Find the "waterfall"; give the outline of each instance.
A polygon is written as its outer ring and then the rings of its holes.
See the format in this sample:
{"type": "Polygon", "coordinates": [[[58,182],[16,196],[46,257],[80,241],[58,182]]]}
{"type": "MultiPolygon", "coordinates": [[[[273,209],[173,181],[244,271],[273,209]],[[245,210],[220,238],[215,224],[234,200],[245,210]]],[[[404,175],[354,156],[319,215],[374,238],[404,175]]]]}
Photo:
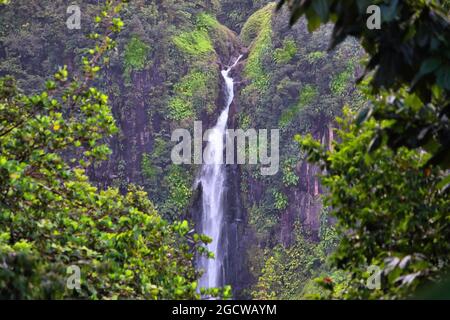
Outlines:
{"type": "Polygon", "coordinates": [[[223,159],[226,129],[228,120],[230,106],[234,98],[234,83],[233,78],[229,76],[230,71],[234,68],[242,57],[242,55],[237,58],[234,64],[221,72],[226,88],[226,104],[217,121],[216,125],[212,128],[208,137],[208,142],[204,154],[204,158],[205,164],[203,165],[199,181],[202,186],[202,208],[201,233],[206,235],[212,238],[212,242],[208,246],[208,250],[214,253],[215,259],[200,258],[200,265],[205,271],[199,282],[200,287],[208,288],[219,287],[223,285],[223,253],[221,252],[221,235],[223,227],[223,201],[226,173],[225,167],[223,159]]]}

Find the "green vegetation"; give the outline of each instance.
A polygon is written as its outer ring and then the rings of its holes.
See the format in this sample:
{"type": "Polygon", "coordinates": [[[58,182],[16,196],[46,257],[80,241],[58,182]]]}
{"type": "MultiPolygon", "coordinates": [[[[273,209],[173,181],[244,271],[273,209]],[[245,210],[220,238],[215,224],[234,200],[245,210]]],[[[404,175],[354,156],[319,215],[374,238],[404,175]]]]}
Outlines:
{"type": "Polygon", "coordinates": [[[217,20],[215,16],[203,12],[199,14],[196,18],[195,25],[198,30],[206,31],[208,34],[214,47],[216,52],[219,57],[226,55],[235,54],[233,47],[230,47],[230,39],[234,39],[236,36],[232,31],[223,25],[217,20]]]}
{"type": "Polygon", "coordinates": [[[186,31],[179,34],[173,37],[173,41],[177,48],[184,53],[194,56],[199,56],[204,55],[213,51],[214,50],[213,45],[207,31],[203,30],[195,30],[193,31],[186,31]]]}
{"type": "MultiPolygon", "coordinates": [[[[102,299],[199,299],[197,292],[198,273],[193,268],[194,253],[208,254],[201,244],[209,242],[207,237],[187,235],[191,228],[186,221],[170,224],[157,213],[145,192],[131,185],[124,196],[116,189],[99,190],[89,182],[85,170],[92,164],[109,156],[110,150],[103,140],[117,131],[108,102],[108,97],[90,85],[90,79],[95,79],[100,69],[98,59],[114,47],[111,36],[96,33],[90,36],[97,41],[82,59],[84,67],[81,75],[71,76],[65,67],[59,69],[52,79],[46,82],[46,91],[26,96],[18,90],[12,77],[0,78],[0,183],[0,259],[2,263],[0,270],[0,299],[59,299],[63,298],[102,299]],[[73,280],[73,268],[80,270],[80,282],[73,280]]],[[[117,14],[122,4],[107,2],[101,16],[111,17],[111,23],[106,25],[111,34],[119,32],[123,24],[117,14]]]]}
{"type": "MultiPolygon", "coordinates": [[[[267,214],[262,206],[253,205],[249,210],[249,223],[252,227],[255,234],[259,241],[263,241],[266,239],[268,239],[272,230],[278,223],[278,218],[276,214],[267,214]]],[[[263,261],[258,261],[259,264],[263,261]]]]}
{"type": "Polygon", "coordinates": [[[283,111],[283,113],[280,118],[279,125],[282,129],[287,127],[300,111],[300,106],[297,104],[283,111]]]}
{"type": "Polygon", "coordinates": [[[288,200],[287,196],[283,193],[275,190],[274,192],[273,190],[273,196],[275,201],[274,204],[275,209],[279,210],[283,210],[287,208],[288,204],[288,200]]]}
{"type": "MultiPolygon", "coordinates": [[[[326,297],[384,299],[412,298],[425,286],[442,282],[449,269],[448,250],[450,227],[448,216],[450,205],[448,194],[449,140],[449,117],[450,67],[448,63],[450,27],[448,15],[439,1],[423,2],[405,1],[400,5],[395,0],[380,4],[382,12],[389,12],[382,21],[383,34],[365,28],[365,7],[359,3],[336,0],[317,3],[289,1],[293,9],[291,23],[295,23],[305,12],[310,31],[333,20],[336,24],[332,37],[332,49],[350,35],[360,39],[369,56],[366,63],[366,72],[363,89],[371,104],[360,111],[357,117],[348,112],[340,122],[339,140],[330,151],[312,138],[298,138],[310,161],[320,166],[325,173],[322,182],[329,191],[325,197],[335,216],[341,241],[333,257],[333,265],[349,274],[346,290],[338,290],[332,281],[320,282],[327,291],[326,297]],[[365,284],[369,277],[368,266],[377,266],[381,269],[382,283],[380,290],[370,290],[365,284]]],[[[333,79],[330,87],[337,95],[344,92],[351,71],[348,69],[333,79]]]]}
{"type": "Polygon", "coordinates": [[[215,108],[212,104],[211,97],[215,96],[218,90],[215,78],[216,74],[211,68],[201,71],[193,71],[181,79],[181,81],[174,86],[174,94],[169,103],[169,115],[172,120],[180,121],[184,120],[191,119],[198,113],[203,110],[213,112],[215,108]]]}
{"type": "Polygon", "coordinates": [[[320,51],[316,51],[308,54],[307,57],[308,62],[312,64],[316,62],[321,60],[322,59],[326,56],[326,52],[320,51]]]}
{"type": "Polygon", "coordinates": [[[321,181],[330,191],[326,197],[327,203],[333,210],[341,240],[333,258],[334,265],[348,272],[351,278],[347,288],[340,297],[347,298],[396,298],[409,297],[422,285],[430,281],[438,281],[449,263],[448,257],[450,228],[447,217],[450,210],[450,200],[445,194],[442,169],[424,167],[431,155],[423,152],[401,148],[395,152],[383,145],[369,155],[364,152],[370,143],[377,128],[377,123],[373,119],[360,126],[354,125],[354,116],[347,112],[346,118],[339,121],[342,128],[338,133],[341,143],[335,143],[334,151],[327,151],[316,141],[311,138],[298,139],[309,155],[309,160],[319,164],[327,173],[321,181]],[[370,274],[366,271],[369,265],[379,266],[383,275],[383,284],[380,290],[371,290],[362,285],[370,274]]]}
{"type": "Polygon", "coordinates": [[[354,63],[350,62],[349,63],[345,70],[334,77],[333,78],[330,84],[330,88],[333,93],[339,95],[343,94],[351,83],[353,77],[354,69],[353,64],[354,63]]]}
{"type": "MultiPolygon", "coordinates": [[[[305,14],[311,31],[331,21],[335,23],[331,46],[333,49],[348,36],[359,38],[369,57],[366,66],[366,80],[368,84],[367,90],[372,94],[372,101],[377,102],[377,94],[382,90],[396,98],[398,90],[406,89],[415,94],[421,106],[419,112],[408,109],[408,105],[398,98],[384,103],[375,103],[360,116],[364,119],[372,116],[378,121],[388,120],[391,124],[382,128],[375,133],[374,141],[386,140],[387,144],[394,149],[404,146],[411,148],[424,148],[433,155],[429,160],[429,165],[440,165],[445,168],[450,168],[450,157],[448,156],[450,129],[447,123],[450,116],[450,101],[449,97],[450,87],[450,63],[448,58],[450,50],[450,26],[447,1],[438,1],[420,2],[409,0],[403,2],[389,1],[380,5],[381,11],[385,13],[381,25],[382,33],[374,32],[366,27],[366,6],[361,3],[338,0],[314,2],[306,2],[299,0],[283,0],[278,4],[290,3],[293,10],[290,22],[294,23],[305,14]],[[392,45],[397,47],[393,55],[392,45]],[[422,114],[427,116],[416,116],[422,114]]],[[[375,143],[374,147],[382,147],[381,143],[375,143]]]]}
{"type": "MultiPolygon", "coordinates": [[[[216,68],[211,63],[210,57],[197,59],[191,62],[191,69],[174,87],[173,94],[168,104],[169,110],[169,119],[176,121],[180,121],[192,119],[203,111],[205,111],[210,114],[215,111],[215,101],[219,91],[216,68]]],[[[206,13],[199,13],[195,19],[195,30],[188,32],[183,32],[173,38],[175,44],[183,53],[193,56],[210,54],[215,52],[214,46],[223,49],[224,44],[224,40],[231,36],[229,31],[218,22],[216,18],[206,13]]]]}
{"type": "Polygon", "coordinates": [[[277,64],[283,64],[288,62],[294,57],[297,52],[297,47],[295,41],[291,39],[285,39],[283,43],[283,47],[275,49],[274,54],[274,59],[277,64]]]}
{"type": "Polygon", "coordinates": [[[125,70],[129,73],[131,71],[140,70],[144,69],[146,64],[150,48],[147,44],[141,41],[138,37],[134,36],[130,40],[125,48],[124,59],[125,70]]]}
{"type": "Polygon", "coordinates": [[[287,127],[303,108],[309,104],[316,98],[318,94],[318,90],[312,85],[308,84],[301,90],[298,102],[290,108],[283,110],[279,122],[280,127],[283,128],[287,127]]]}
{"type": "Polygon", "coordinates": [[[217,29],[221,27],[220,23],[217,20],[217,19],[209,14],[205,13],[200,13],[197,17],[196,24],[197,28],[201,30],[209,31],[217,29]]]}
{"type": "Polygon", "coordinates": [[[239,1],[231,0],[220,0],[221,9],[218,13],[219,20],[224,22],[228,28],[232,29],[233,31],[238,32],[242,29],[249,17],[255,12],[266,5],[271,0],[243,0],[239,1]]]}
{"type": "Polygon", "coordinates": [[[292,157],[284,161],[282,168],[283,172],[283,178],[282,178],[284,186],[287,187],[296,186],[298,183],[300,178],[299,177],[295,172],[295,168],[297,164],[297,159],[294,157],[292,157]]]}
{"type": "Polygon", "coordinates": [[[169,170],[168,175],[164,180],[164,184],[168,185],[169,196],[166,200],[163,210],[173,218],[177,218],[177,215],[186,211],[190,202],[192,194],[192,181],[189,174],[181,167],[176,165],[172,165],[169,170]]]}
{"type": "Polygon", "coordinates": [[[250,16],[244,25],[241,32],[241,39],[246,46],[250,46],[260,35],[263,30],[267,32],[267,28],[270,28],[271,24],[272,15],[275,8],[275,3],[271,3],[256,12],[250,16]]]}
{"type": "Polygon", "coordinates": [[[313,86],[308,84],[301,90],[299,100],[299,105],[305,106],[305,105],[309,104],[312,100],[316,98],[318,94],[318,89],[313,86]]]}
{"type": "Polygon", "coordinates": [[[142,172],[143,176],[148,180],[152,182],[156,182],[158,175],[159,168],[155,166],[152,164],[151,155],[147,154],[144,154],[142,158],[142,164],[141,162],[142,172]]]}
{"type": "MultiPolygon", "coordinates": [[[[280,171],[275,176],[261,176],[260,165],[243,165],[227,177],[229,201],[229,215],[239,226],[231,231],[239,242],[240,251],[228,252],[228,260],[241,272],[236,276],[237,298],[288,299],[397,299],[427,296],[422,289],[432,286],[432,296],[441,298],[448,292],[449,256],[449,116],[450,66],[449,1],[380,1],[383,32],[366,28],[366,1],[314,1],[286,0],[291,9],[273,13],[276,4],[267,0],[131,1],[119,20],[120,1],[100,12],[97,3],[82,7],[82,31],[65,28],[66,4],[62,1],[40,0],[38,5],[26,0],[0,1],[0,299],[200,299],[194,260],[198,255],[212,256],[203,246],[211,240],[207,236],[194,234],[192,224],[199,194],[191,189],[199,166],[174,166],[171,161],[171,133],[176,128],[192,129],[193,120],[201,119],[212,125],[223,102],[219,65],[226,65],[241,52],[245,55],[232,75],[239,79],[229,125],[241,128],[280,128],[280,171]],[[368,290],[366,283],[371,275],[369,266],[381,268],[381,290],[368,290]],[[81,271],[80,289],[66,286],[73,283],[73,267],[81,271]],[[353,85],[361,71],[356,62],[361,61],[367,67],[359,87],[353,85]],[[241,40],[230,29],[241,33],[241,40]],[[329,35],[332,50],[327,50],[329,35]]],[[[231,287],[211,289],[208,294],[230,296],[231,287]]]]}
{"type": "Polygon", "coordinates": [[[183,100],[182,98],[178,97],[173,97],[169,103],[169,110],[170,118],[174,120],[180,121],[183,120],[192,119],[195,115],[192,104],[183,100]]]}
{"type": "Polygon", "coordinates": [[[167,143],[165,140],[160,137],[156,137],[154,141],[154,146],[153,151],[149,154],[147,153],[143,155],[141,163],[141,168],[143,175],[146,180],[144,184],[153,192],[159,189],[159,183],[158,178],[162,173],[162,169],[166,155],[167,143]],[[150,184],[153,188],[149,187],[150,184]]]}
{"type": "Polygon", "coordinates": [[[288,247],[278,245],[267,252],[264,256],[269,256],[266,259],[257,283],[252,292],[252,297],[256,299],[270,300],[279,299],[288,300],[312,298],[321,291],[316,287],[312,290],[313,285],[311,279],[328,269],[326,262],[328,256],[328,252],[334,249],[337,237],[332,228],[329,228],[328,233],[318,243],[308,240],[309,236],[303,232],[297,224],[295,231],[296,238],[294,243],[288,247]]]}
{"type": "Polygon", "coordinates": [[[241,36],[242,41],[247,44],[251,43],[251,50],[246,64],[244,73],[248,78],[252,80],[252,85],[259,91],[265,90],[269,84],[269,75],[265,70],[263,61],[266,55],[269,55],[272,43],[272,23],[271,23],[273,11],[275,7],[275,3],[271,3],[251,16],[242,29],[241,36]]]}
{"type": "MultiPolygon", "coordinates": [[[[321,201],[318,193],[324,192],[315,177],[319,170],[314,166],[306,164],[305,156],[293,139],[296,133],[314,132],[315,136],[326,142],[329,135],[328,127],[333,125],[334,118],[341,113],[343,104],[357,101],[358,92],[349,85],[341,96],[333,94],[329,87],[329,81],[347,67],[349,61],[357,61],[362,55],[356,42],[348,41],[333,52],[326,54],[327,43],[323,41],[324,36],[330,31],[330,27],[325,27],[316,34],[309,34],[302,24],[289,28],[287,12],[272,15],[266,8],[253,15],[265,13],[271,16],[265,20],[269,23],[271,38],[266,53],[261,56],[261,64],[265,74],[269,75],[266,90],[259,90],[254,85],[254,81],[244,70],[243,85],[237,96],[240,109],[239,120],[239,127],[272,128],[280,128],[280,171],[277,175],[262,177],[258,172],[258,166],[243,166],[241,187],[244,205],[248,211],[250,228],[258,241],[248,245],[248,266],[254,279],[260,279],[248,296],[266,298],[270,296],[293,299],[315,294],[321,288],[313,279],[325,272],[319,263],[312,265],[305,273],[297,272],[298,280],[294,280],[296,272],[290,273],[289,277],[268,282],[269,275],[263,276],[262,270],[267,262],[257,258],[261,256],[270,257],[272,252],[284,250],[282,263],[275,256],[273,262],[278,273],[282,273],[283,263],[291,263],[295,265],[297,257],[289,261],[289,255],[295,251],[286,252],[295,243],[298,231],[293,229],[293,224],[304,223],[303,239],[314,247],[318,238],[323,239],[322,235],[318,236],[316,227],[318,223],[321,201]],[[282,294],[283,286],[290,287],[289,292],[296,295],[282,294]],[[318,61],[313,67],[310,61],[313,57],[318,61]],[[279,57],[283,63],[276,63],[275,55],[279,57]],[[264,287],[278,287],[265,292],[264,287]],[[300,288],[296,292],[294,286],[300,288]],[[294,282],[291,288],[289,282],[294,282]]],[[[240,36],[249,47],[249,57],[260,49],[254,43],[265,19],[255,19],[250,18],[240,36]]],[[[313,257],[304,256],[306,260],[313,257]]]]}

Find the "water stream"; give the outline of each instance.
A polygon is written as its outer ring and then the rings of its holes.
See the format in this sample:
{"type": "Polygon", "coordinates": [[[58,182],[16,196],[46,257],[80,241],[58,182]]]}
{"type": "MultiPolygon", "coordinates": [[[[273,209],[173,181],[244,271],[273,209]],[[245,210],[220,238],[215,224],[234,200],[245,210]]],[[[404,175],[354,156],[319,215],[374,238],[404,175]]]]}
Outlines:
{"type": "Polygon", "coordinates": [[[208,246],[208,250],[214,253],[215,259],[207,259],[202,257],[200,260],[200,266],[205,272],[199,282],[199,287],[210,288],[224,286],[224,280],[223,259],[224,253],[220,250],[225,250],[221,243],[224,215],[223,209],[224,193],[226,174],[225,166],[223,161],[224,155],[225,136],[229,114],[229,110],[234,98],[234,80],[229,74],[243,56],[239,56],[233,65],[221,71],[222,76],[225,82],[226,94],[226,101],[225,106],[218,119],[216,124],[212,129],[208,137],[208,142],[204,152],[204,162],[199,181],[202,186],[202,210],[201,233],[206,235],[212,238],[212,242],[208,246]]]}

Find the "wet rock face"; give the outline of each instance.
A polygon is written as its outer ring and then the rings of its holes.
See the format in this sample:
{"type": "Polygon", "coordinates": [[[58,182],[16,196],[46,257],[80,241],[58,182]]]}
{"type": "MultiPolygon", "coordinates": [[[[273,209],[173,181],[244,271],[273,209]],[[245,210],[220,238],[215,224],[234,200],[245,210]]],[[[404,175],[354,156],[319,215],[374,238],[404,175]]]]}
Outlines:
{"type": "MultiPolygon", "coordinates": [[[[123,185],[131,183],[142,184],[142,178],[141,163],[142,155],[149,152],[153,149],[154,141],[153,133],[159,129],[163,119],[155,118],[151,120],[148,116],[148,111],[149,105],[147,97],[152,87],[159,86],[163,80],[159,78],[156,66],[147,71],[134,72],[130,75],[133,86],[133,91],[128,87],[121,85],[119,89],[122,95],[117,99],[112,98],[112,107],[117,126],[120,128],[120,134],[112,137],[110,141],[110,146],[113,152],[108,161],[102,162],[99,167],[90,169],[89,173],[92,180],[97,181],[105,186],[114,185],[114,180],[119,179],[123,180],[123,185]],[[127,163],[122,168],[120,164],[122,162],[127,163]],[[126,106],[123,105],[126,100],[126,106]]],[[[120,79],[120,75],[110,71],[105,78],[105,88],[114,84],[115,79],[120,79]]]]}
{"type": "Polygon", "coordinates": [[[288,195],[289,207],[281,214],[280,237],[282,242],[285,246],[289,246],[295,238],[294,232],[294,226],[296,221],[300,222],[303,227],[311,235],[312,239],[317,240],[320,226],[320,216],[322,208],[322,204],[320,197],[322,190],[318,180],[319,169],[306,162],[302,162],[299,175],[301,183],[300,182],[298,188],[288,195]]]}
{"type": "MultiPolygon", "coordinates": [[[[302,161],[297,164],[295,171],[299,178],[299,183],[292,193],[288,194],[288,208],[281,214],[280,237],[281,241],[285,246],[289,246],[294,239],[294,224],[298,221],[313,240],[318,241],[319,239],[320,219],[323,206],[320,196],[324,191],[320,183],[319,178],[321,172],[319,168],[305,161],[302,161]]],[[[332,129],[332,124],[325,124],[318,123],[318,129],[313,134],[314,138],[321,141],[325,145],[330,148],[334,138],[332,129]]]]}
{"type": "Polygon", "coordinates": [[[225,218],[226,223],[223,232],[224,242],[226,255],[224,257],[224,275],[225,283],[231,284],[236,298],[240,298],[243,290],[249,286],[249,272],[245,258],[247,234],[246,224],[247,225],[245,210],[242,205],[240,194],[240,176],[239,167],[235,165],[227,166],[227,185],[224,208],[226,213],[225,218]]]}

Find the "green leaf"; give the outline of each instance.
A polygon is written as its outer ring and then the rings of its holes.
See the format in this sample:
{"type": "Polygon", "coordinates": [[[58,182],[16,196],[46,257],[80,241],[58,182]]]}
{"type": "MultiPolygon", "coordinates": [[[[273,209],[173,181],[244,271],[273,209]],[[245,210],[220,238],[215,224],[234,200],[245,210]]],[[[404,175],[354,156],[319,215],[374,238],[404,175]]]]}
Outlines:
{"type": "Polygon", "coordinates": [[[443,190],[446,189],[450,187],[450,175],[448,175],[442,179],[437,185],[436,187],[439,189],[443,190]]]}
{"type": "Polygon", "coordinates": [[[443,88],[447,90],[450,90],[450,65],[446,65],[444,66],[439,68],[436,73],[437,77],[437,84],[443,88]]]}
{"type": "Polygon", "coordinates": [[[308,31],[311,32],[312,32],[319,28],[321,24],[321,20],[319,16],[314,14],[308,18],[308,31]]]}
{"type": "Polygon", "coordinates": [[[325,23],[328,21],[329,15],[329,7],[330,3],[329,0],[314,0],[312,3],[312,5],[315,11],[320,18],[323,23],[325,23]]]}
{"type": "Polygon", "coordinates": [[[373,108],[371,107],[365,107],[367,108],[363,108],[358,114],[355,123],[358,125],[360,125],[368,119],[370,118],[373,112],[373,108]]]}
{"type": "Polygon", "coordinates": [[[369,145],[368,150],[369,153],[371,153],[378,149],[381,145],[382,141],[382,136],[380,134],[376,134],[376,135],[372,140],[369,145]]]}
{"type": "Polygon", "coordinates": [[[425,75],[434,71],[441,65],[441,62],[439,58],[435,58],[433,57],[425,60],[421,65],[421,67],[419,73],[423,75],[425,75]]]}
{"type": "Polygon", "coordinates": [[[389,22],[393,20],[397,15],[398,0],[391,0],[388,6],[386,5],[382,5],[381,8],[381,14],[383,21],[389,22]]]}

